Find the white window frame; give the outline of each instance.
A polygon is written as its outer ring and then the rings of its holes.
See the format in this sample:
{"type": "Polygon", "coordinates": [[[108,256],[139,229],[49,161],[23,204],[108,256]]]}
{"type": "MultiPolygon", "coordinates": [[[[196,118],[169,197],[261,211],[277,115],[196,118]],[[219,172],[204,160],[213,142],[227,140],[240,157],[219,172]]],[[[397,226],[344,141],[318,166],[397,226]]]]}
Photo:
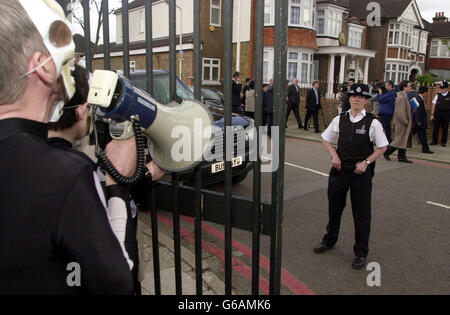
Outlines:
{"type": "Polygon", "coordinates": [[[403,63],[387,62],[385,68],[385,80],[387,81],[391,80],[395,83],[393,84],[398,84],[402,81],[407,80],[409,80],[410,72],[410,66],[407,64],[403,63]]]}
{"type": "Polygon", "coordinates": [[[419,50],[419,41],[421,34],[420,36],[420,31],[416,29],[413,30],[412,39],[412,45],[411,50],[414,52],[418,52],[419,50]]]}
{"type": "Polygon", "coordinates": [[[349,24],[348,27],[349,28],[348,33],[348,45],[349,47],[358,48],[362,48],[362,39],[364,28],[363,26],[353,24],[349,24]]]}
{"type": "Polygon", "coordinates": [[[219,5],[214,5],[213,2],[215,0],[210,0],[210,26],[221,27],[222,25],[222,0],[217,0],[215,1],[219,1],[219,5]],[[212,18],[213,15],[212,12],[214,9],[217,10],[219,10],[219,22],[217,23],[213,23],[212,18]]]}
{"type": "Polygon", "coordinates": [[[430,54],[430,58],[450,58],[450,49],[449,51],[450,43],[450,39],[433,39],[431,42],[430,54]],[[433,49],[437,49],[436,53],[433,53],[433,49]],[[447,41],[447,45],[445,45],[445,41],[447,41]]]}
{"type": "Polygon", "coordinates": [[[400,47],[411,48],[412,46],[413,27],[412,25],[406,23],[396,22],[390,22],[388,28],[388,46],[390,47],[394,46],[395,47],[400,47]],[[394,43],[396,38],[398,38],[398,43],[394,43]]]}
{"type": "Polygon", "coordinates": [[[274,26],[274,9],[275,11],[274,5],[274,1],[276,0],[265,0],[264,3],[264,14],[265,26],[274,26]],[[266,20],[267,16],[269,16],[268,21],[266,20]]]}
{"type": "Polygon", "coordinates": [[[288,48],[287,75],[287,80],[291,80],[296,77],[299,78],[299,83],[301,87],[309,87],[312,81],[313,73],[312,69],[314,68],[314,53],[310,51],[297,48],[288,48]],[[297,71],[291,78],[289,75],[289,66],[292,62],[297,64],[297,71]],[[290,59],[290,54],[297,54],[297,59],[290,59]],[[306,69],[306,76],[303,75],[303,70],[306,69]]]}
{"type": "Polygon", "coordinates": [[[216,58],[203,58],[202,63],[202,85],[220,85],[221,71],[221,60],[216,58]],[[205,67],[209,67],[210,69],[210,76],[209,78],[205,78],[205,67]],[[214,67],[218,69],[218,77],[216,81],[214,77],[213,79],[213,71],[214,67]],[[214,65],[213,63],[214,61],[218,61],[218,65],[214,65]],[[206,64],[205,61],[209,61],[209,64],[206,64]]]}
{"type": "Polygon", "coordinates": [[[140,10],[139,13],[139,33],[142,34],[145,32],[145,12],[144,10],[140,10]]]}
{"type": "Polygon", "coordinates": [[[316,26],[316,31],[317,35],[325,35],[326,25],[326,15],[327,13],[325,9],[321,8],[322,9],[317,9],[316,26]],[[323,32],[320,32],[319,27],[319,20],[323,20],[323,32]],[[323,15],[320,15],[319,17],[319,11],[323,11],[323,15]]]}
{"type": "Polygon", "coordinates": [[[428,36],[428,32],[421,32],[419,42],[419,47],[418,51],[421,53],[426,54],[427,48],[428,36]]]}
{"type": "Polygon", "coordinates": [[[324,23],[324,32],[320,33],[318,29],[318,22],[319,18],[317,15],[316,21],[317,21],[315,29],[316,29],[317,36],[323,36],[330,37],[338,39],[341,32],[342,32],[343,20],[342,16],[344,11],[338,9],[330,6],[326,7],[322,6],[317,6],[316,11],[324,11],[324,17],[323,15],[324,23]]]}
{"type": "Polygon", "coordinates": [[[269,84],[271,79],[273,78],[274,72],[273,74],[274,68],[274,48],[272,47],[264,47],[263,62],[266,67],[267,71],[267,74],[263,72],[263,80],[265,84],[269,84]]]}

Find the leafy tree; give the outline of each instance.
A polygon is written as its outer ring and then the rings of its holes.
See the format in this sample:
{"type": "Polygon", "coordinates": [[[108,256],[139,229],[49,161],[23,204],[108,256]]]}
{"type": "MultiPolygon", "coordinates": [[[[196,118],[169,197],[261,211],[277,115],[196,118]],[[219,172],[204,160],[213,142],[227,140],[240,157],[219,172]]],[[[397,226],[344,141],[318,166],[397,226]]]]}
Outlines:
{"type": "Polygon", "coordinates": [[[416,80],[420,85],[421,86],[433,86],[435,81],[434,77],[430,73],[426,73],[422,75],[417,77],[416,80]]]}

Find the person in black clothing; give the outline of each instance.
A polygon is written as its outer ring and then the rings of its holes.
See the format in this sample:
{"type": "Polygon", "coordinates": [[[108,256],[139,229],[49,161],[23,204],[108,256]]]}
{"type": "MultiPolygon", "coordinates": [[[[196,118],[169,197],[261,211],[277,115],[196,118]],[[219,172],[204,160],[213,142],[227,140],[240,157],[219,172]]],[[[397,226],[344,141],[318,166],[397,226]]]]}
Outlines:
{"type": "Polygon", "coordinates": [[[448,82],[444,80],[440,86],[441,92],[442,93],[438,93],[433,101],[433,104],[431,120],[433,121],[433,141],[432,145],[437,145],[439,141],[439,133],[442,128],[442,146],[446,148],[448,137],[448,132],[450,120],[450,96],[448,92],[448,82]]]}
{"type": "MultiPolygon", "coordinates": [[[[349,101],[350,96],[346,94],[343,101],[342,112],[346,112],[350,110],[351,108],[350,99],[349,101]]],[[[356,82],[355,79],[350,79],[349,82],[347,89],[350,90],[355,83],[356,82]]]]}
{"type": "MultiPolygon", "coordinates": [[[[72,36],[67,25],[59,24],[61,31],[50,41],[47,37],[50,33],[41,27],[42,34],[36,24],[56,20],[65,23],[61,16],[42,0],[33,1],[33,5],[41,6],[39,12],[28,11],[16,0],[0,2],[0,12],[4,13],[0,22],[0,42],[11,44],[0,46],[0,133],[0,177],[3,181],[0,190],[0,294],[38,294],[42,295],[85,294],[132,294],[133,286],[129,263],[124,257],[121,246],[113,232],[105,212],[106,200],[122,200],[127,193],[127,188],[117,185],[108,175],[106,179],[107,193],[106,199],[91,166],[82,156],[68,153],[48,145],[47,138],[49,118],[59,114],[55,105],[62,100],[67,101],[70,89],[69,80],[64,85],[61,80],[67,74],[60,71],[74,56],[72,46],[67,45],[72,36]],[[79,266],[80,286],[71,284],[67,280],[70,273],[69,264],[79,266]],[[12,54],[15,58],[14,63],[8,62],[12,54]],[[56,41],[63,38],[62,43],[56,41]]],[[[135,141],[131,140],[126,142],[112,142],[108,148],[108,156],[124,175],[129,176],[135,172],[137,158],[128,152],[136,151],[135,141]]]]}
{"type": "Polygon", "coordinates": [[[433,154],[429,147],[428,142],[427,136],[428,122],[425,104],[424,100],[428,92],[428,87],[420,87],[419,90],[418,96],[410,99],[411,103],[416,101],[420,104],[417,109],[413,114],[414,122],[414,129],[417,134],[422,145],[422,152],[426,154],[433,154]]]}
{"type": "Polygon", "coordinates": [[[303,128],[302,120],[301,119],[299,110],[300,102],[300,89],[298,85],[299,81],[296,77],[288,88],[287,91],[287,98],[286,96],[287,103],[286,124],[286,128],[287,126],[288,120],[291,112],[293,111],[297,120],[298,126],[299,129],[303,128]]]}
{"type": "Polygon", "coordinates": [[[315,253],[320,254],[332,249],[338,241],[342,213],[346,206],[347,194],[350,189],[355,231],[355,241],[354,252],[356,257],[351,265],[353,269],[363,269],[369,250],[369,240],[371,224],[371,205],[372,179],[374,175],[374,163],[385,151],[389,143],[386,138],[382,125],[372,114],[366,113],[364,107],[370,97],[368,85],[356,84],[349,90],[351,110],[336,117],[322,136],[324,145],[332,157],[332,169],[330,173],[328,193],[329,203],[329,223],[327,227],[327,233],[320,244],[313,249],[315,253]],[[338,146],[336,151],[331,143],[338,137],[338,146]],[[379,149],[374,151],[374,141],[379,149]]]}
{"type": "MultiPolygon", "coordinates": [[[[268,129],[268,136],[271,137],[272,133],[271,134],[273,123],[273,80],[271,80],[269,85],[266,85],[264,88],[263,100],[264,106],[265,111],[267,116],[266,121],[267,121],[268,129]]],[[[266,123],[263,123],[263,125],[266,125],[266,123]]]]}
{"type": "Polygon", "coordinates": [[[319,87],[320,85],[318,81],[313,82],[313,88],[309,91],[307,95],[306,100],[307,116],[306,114],[304,129],[308,131],[308,123],[310,118],[313,117],[314,121],[315,132],[320,134],[320,130],[318,116],[319,118],[319,112],[322,106],[321,103],[321,92],[319,91],[319,87]]]}
{"type": "Polygon", "coordinates": [[[246,93],[250,88],[250,84],[252,81],[252,79],[250,78],[246,78],[244,86],[242,92],[243,96],[242,94],[241,104],[245,107],[246,103],[246,93]]]}
{"type": "Polygon", "coordinates": [[[233,75],[232,90],[232,104],[233,112],[236,113],[243,113],[243,111],[241,103],[241,99],[242,85],[240,78],[240,73],[236,71],[233,75]]]}

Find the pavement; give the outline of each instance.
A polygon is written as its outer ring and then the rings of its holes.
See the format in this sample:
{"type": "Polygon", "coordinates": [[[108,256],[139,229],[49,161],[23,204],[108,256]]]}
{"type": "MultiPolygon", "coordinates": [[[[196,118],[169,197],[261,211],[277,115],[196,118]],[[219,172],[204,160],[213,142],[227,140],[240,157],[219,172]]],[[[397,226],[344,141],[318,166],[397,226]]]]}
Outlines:
{"type": "MultiPolygon", "coordinates": [[[[427,161],[441,163],[450,164],[450,147],[442,147],[441,145],[435,146],[430,146],[430,150],[435,153],[431,155],[422,153],[422,147],[419,143],[417,136],[413,137],[413,147],[407,150],[407,158],[427,161]]],[[[299,129],[295,119],[291,118],[288,122],[288,127],[286,130],[286,136],[292,138],[300,139],[318,142],[322,142],[321,133],[314,133],[314,126],[306,132],[303,128],[299,129]]]]}

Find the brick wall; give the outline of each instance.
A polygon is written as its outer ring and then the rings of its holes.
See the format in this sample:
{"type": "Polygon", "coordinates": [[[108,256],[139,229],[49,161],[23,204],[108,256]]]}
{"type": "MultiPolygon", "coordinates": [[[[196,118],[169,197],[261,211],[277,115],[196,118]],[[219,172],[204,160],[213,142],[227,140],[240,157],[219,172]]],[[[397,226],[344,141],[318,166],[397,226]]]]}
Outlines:
{"type": "MultiPolygon", "coordinates": [[[[288,47],[300,47],[305,48],[318,49],[316,37],[316,32],[312,30],[303,28],[292,28],[292,27],[288,29],[288,47]]],[[[265,27],[264,38],[264,46],[274,46],[275,31],[274,27],[265,27]]]]}
{"type": "Polygon", "coordinates": [[[450,70],[450,59],[440,59],[430,58],[429,61],[429,68],[432,69],[443,69],[450,70]]]}
{"type": "Polygon", "coordinates": [[[385,60],[386,56],[386,52],[388,24],[385,20],[380,27],[368,27],[368,35],[369,39],[367,48],[373,50],[377,51],[376,57],[371,59],[370,62],[369,81],[384,80],[385,60]]]}

